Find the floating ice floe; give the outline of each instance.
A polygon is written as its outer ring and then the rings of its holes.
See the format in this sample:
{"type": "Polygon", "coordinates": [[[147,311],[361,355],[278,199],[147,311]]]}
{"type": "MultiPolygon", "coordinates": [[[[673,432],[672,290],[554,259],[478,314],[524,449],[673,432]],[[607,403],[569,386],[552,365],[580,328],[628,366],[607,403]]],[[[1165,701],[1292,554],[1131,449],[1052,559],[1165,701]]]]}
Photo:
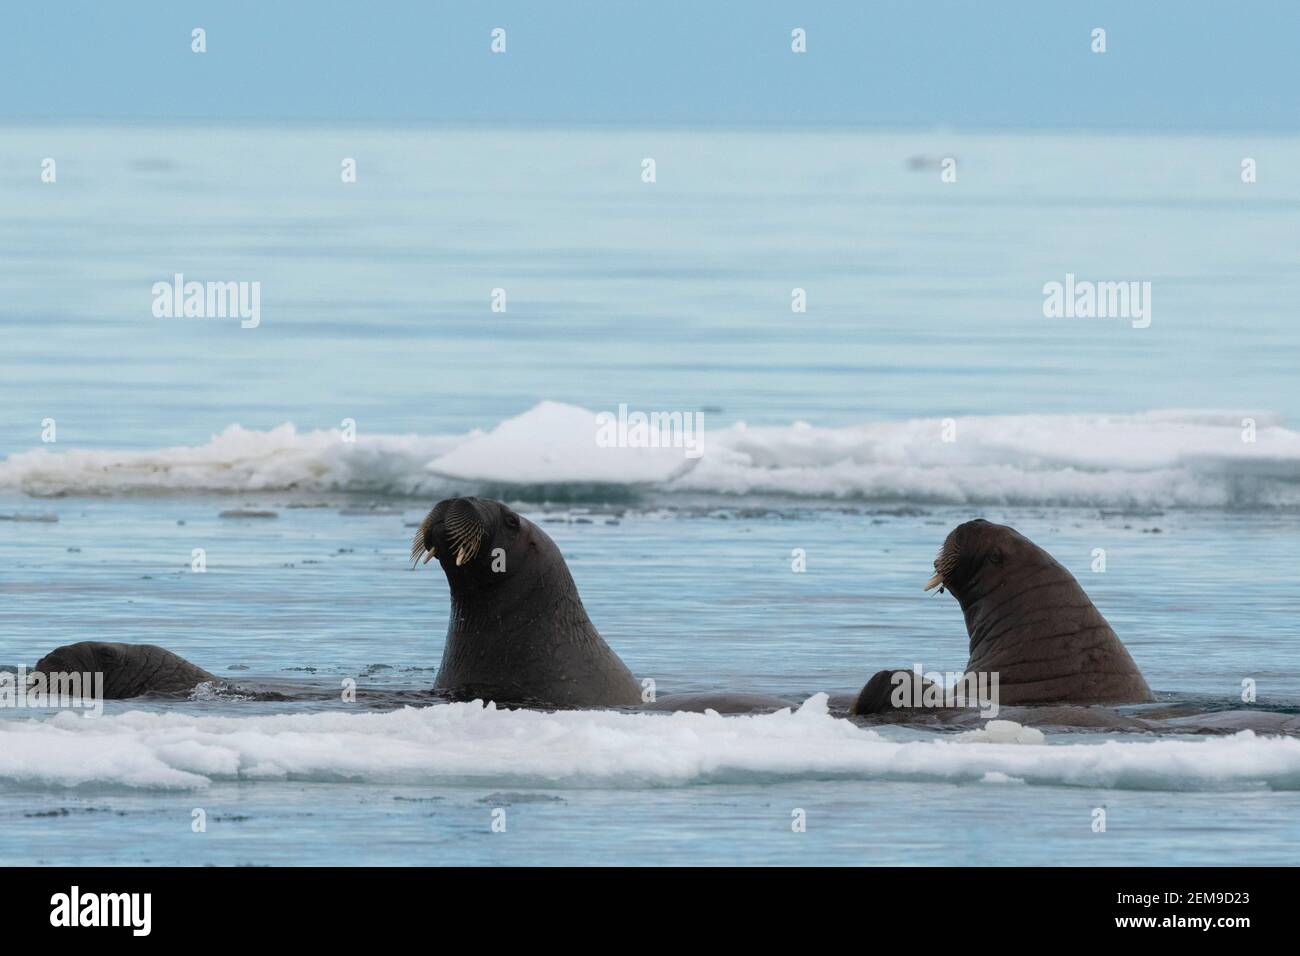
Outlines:
{"type": "Polygon", "coordinates": [[[1022,781],[1025,785],[1189,791],[1213,790],[1300,789],[1300,739],[1239,734],[1212,738],[1130,738],[1036,746],[974,745],[948,737],[895,739],[829,715],[826,694],[818,694],[793,711],[734,717],[695,713],[653,714],[600,711],[542,712],[500,709],[475,702],[366,713],[337,712],[283,715],[213,716],[181,711],[134,711],[92,719],[72,714],[0,720],[0,787],[196,789],[218,782],[298,781],[461,786],[507,790],[590,788],[633,789],[809,780],[906,780],[948,785],[1022,781]]]}

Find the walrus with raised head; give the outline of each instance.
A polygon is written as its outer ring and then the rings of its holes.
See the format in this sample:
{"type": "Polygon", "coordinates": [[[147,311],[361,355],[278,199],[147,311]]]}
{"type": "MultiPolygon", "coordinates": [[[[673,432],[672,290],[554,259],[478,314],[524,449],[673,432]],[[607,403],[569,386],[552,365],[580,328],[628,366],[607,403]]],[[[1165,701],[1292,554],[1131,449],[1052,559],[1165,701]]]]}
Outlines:
{"type": "MultiPolygon", "coordinates": [[[[947,537],[934,563],[935,572],[924,588],[949,591],[963,609],[970,645],[965,674],[998,674],[998,704],[1008,706],[1048,704],[1116,704],[1154,701],[1152,692],[1123,644],[1072,574],[1044,550],[1011,528],[978,518],[958,526],[947,537]]],[[[865,714],[897,710],[885,690],[897,672],[882,671],[873,676],[856,701],[852,713],[865,714]]]]}
{"type": "Polygon", "coordinates": [[[484,699],[499,703],[577,708],[641,704],[640,684],[591,623],[560,550],[544,531],[500,502],[470,496],[441,501],[430,511],[413,537],[412,562],[439,560],[450,589],[451,609],[444,651],[434,689],[457,700],[484,699]]]}
{"type": "Polygon", "coordinates": [[[1126,648],[1072,574],[1044,550],[1011,528],[979,518],[956,527],[947,537],[934,563],[935,572],[924,587],[950,591],[962,608],[970,640],[967,673],[999,673],[1000,703],[1010,706],[1047,703],[1133,703],[1154,701],[1153,694],[1126,648]]]}
{"type": "Polygon", "coordinates": [[[186,694],[203,682],[219,683],[220,679],[166,649],[153,645],[86,641],[59,647],[44,656],[35,666],[33,673],[46,674],[103,674],[103,699],[124,699],[150,694],[186,694]]]}

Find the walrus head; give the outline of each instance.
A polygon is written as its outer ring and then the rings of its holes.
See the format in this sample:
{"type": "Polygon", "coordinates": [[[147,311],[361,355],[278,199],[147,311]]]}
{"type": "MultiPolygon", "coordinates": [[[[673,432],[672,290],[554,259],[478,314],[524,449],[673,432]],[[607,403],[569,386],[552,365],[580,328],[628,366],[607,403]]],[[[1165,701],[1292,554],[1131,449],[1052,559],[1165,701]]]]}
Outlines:
{"type": "MultiPolygon", "coordinates": [[[[539,591],[557,596],[571,593],[573,603],[582,606],[560,549],[542,529],[500,501],[473,497],[459,497],[441,501],[434,506],[418,528],[412,540],[411,557],[415,568],[437,558],[449,585],[454,610],[459,616],[480,615],[507,623],[504,610],[527,595],[534,606],[540,601],[539,591]]],[[[535,606],[522,619],[535,616],[535,606]]]]}
{"type": "Polygon", "coordinates": [[[638,703],[641,689],[589,620],[561,551],[543,530],[499,501],[461,496],[437,503],[414,534],[410,556],[416,565],[437,558],[447,578],[452,604],[445,651],[434,687],[455,698],[557,706],[587,706],[638,703]]]}
{"type": "Polygon", "coordinates": [[[33,668],[32,673],[54,674],[59,673],[101,673],[112,672],[126,662],[128,645],[117,643],[87,641],[59,647],[42,657],[33,668]]]}
{"type": "Polygon", "coordinates": [[[924,587],[950,591],[963,609],[970,642],[967,672],[1000,674],[1000,702],[1007,705],[1039,703],[1109,703],[1150,701],[1154,697],[1128,652],[1072,574],[1044,550],[1011,528],[978,518],[958,526],[947,537],[935,561],[935,572],[924,587]]]}
{"type": "Polygon", "coordinates": [[[1001,569],[1017,574],[1039,571],[1049,566],[1065,571],[1051,556],[1010,527],[995,524],[983,519],[976,519],[957,526],[947,537],[934,562],[935,573],[925,584],[925,591],[938,587],[941,594],[946,589],[952,592],[964,608],[967,603],[985,595],[990,589],[1002,586],[1007,576],[1001,569]]]}
{"type": "Polygon", "coordinates": [[[535,548],[534,533],[538,529],[501,502],[473,497],[462,497],[440,501],[428,514],[413,537],[411,555],[414,566],[437,557],[453,588],[460,582],[480,581],[491,584],[492,576],[480,573],[486,568],[501,574],[509,574],[512,552],[521,557],[531,546],[535,548]]]}

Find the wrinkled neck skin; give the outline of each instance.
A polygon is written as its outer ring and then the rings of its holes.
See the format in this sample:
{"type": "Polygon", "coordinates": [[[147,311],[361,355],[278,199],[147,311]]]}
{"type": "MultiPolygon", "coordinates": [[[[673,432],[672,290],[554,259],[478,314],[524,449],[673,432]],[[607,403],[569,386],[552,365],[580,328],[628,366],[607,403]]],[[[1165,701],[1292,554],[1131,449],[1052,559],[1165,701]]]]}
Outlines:
{"type": "Polygon", "coordinates": [[[1091,603],[1073,577],[1049,555],[1043,552],[1031,566],[1009,575],[997,567],[981,566],[959,589],[949,587],[962,609],[969,637],[970,662],[994,654],[997,642],[1001,639],[1004,648],[1024,643],[1032,638],[1034,620],[1044,613],[1035,614],[1031,608],[1051,609],[1063,604],[1091,603]],[[1039,599],[1032,602],[1026,600],[1030,594],[1040,595],[1039,599]]]}
{"type": "Polygon", "coordinates": [[[450,618],[445,648],[435,688],[458,700],[484,699],[503,704],[562,707],[614,706],[640,703],[640,688],[630,671],[607,645],[590,620],[561,555],[556,548],[553,554],[531,554],[527,563],[507,579],[485,585],[472,579],[461,581],[452,589],[450,618]]]}
{"type": "Polygon", "coordinates": [[[1000,703],[1009,706],[1040,703],[1119,703],[1151,701],[1154,697],[1125,647],[1070,572],[1039,548],[1029,561],[1019,561],[1014,569],[984,565],[952,591],[962,606],[970,642],[967,673],[998,673],[1000,703]]]}

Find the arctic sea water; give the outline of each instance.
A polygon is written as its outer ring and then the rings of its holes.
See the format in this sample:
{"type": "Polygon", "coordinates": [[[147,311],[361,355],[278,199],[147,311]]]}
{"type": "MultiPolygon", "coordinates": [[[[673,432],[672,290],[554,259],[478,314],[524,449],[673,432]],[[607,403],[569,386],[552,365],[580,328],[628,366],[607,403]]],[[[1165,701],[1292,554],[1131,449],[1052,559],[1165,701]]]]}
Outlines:
{"type": "Polygon", "coordinates": [[[945,533],[975,514],[1014,525],[1053,553],[1081,579],[1164,701],[1300,709],[1300,390],[1295,387],[1298,183],[1272,171],[1299,168],[1300,143],[1278,138],[613,131],[7,128],[4,133],[0,227],[0,663],[29,665],[55,644],[86,639],[158,642],[238,684],[280,687],[295,699],[112,702],[101,719],[9,709],[0,718],[3,863],[1290,863],[1300,850],[1300,740],[1051,733],[1042,744],[1010,744],[834,720],[817,692],[855,689],[879,667],[961,668],[967,641],[955,601],[920,591],[945,533]],[[438,569],[408,570],[411,527],[440,496],[474,492],[507,496],[560,543],[595,623],[632,669],[665,692],[732,688],[811,698],[800,710],[758,717],[513,712],[428,702],[449,607],[438,569]],[[705,414],[704,454],[695,462],[593,448],[590,416],[619,407],[705,414]],[[1151,281],[1152,324],[1044,317],[1042,286],[1070,275],[1095,281],[1151,281]],[[261,283],[262,320],[154,318],[151,287],[173,277],[261,283]],[[40,183],[39,158],[58,157],[58,182],[40,183]],[[937,159],[957,158],[957,182],[941,181],[937,159]],[[357,183],[339,180],[345,157],[357,159],[357,183]],[[1242,158],[1256,160],[1258,181],[1241,182],[1242,158]],[[640,181],[645,156],[656,158],[657,182],[640,181]],[[791,311],[792,289],[806,290],[807,312],[791,311]]]}

